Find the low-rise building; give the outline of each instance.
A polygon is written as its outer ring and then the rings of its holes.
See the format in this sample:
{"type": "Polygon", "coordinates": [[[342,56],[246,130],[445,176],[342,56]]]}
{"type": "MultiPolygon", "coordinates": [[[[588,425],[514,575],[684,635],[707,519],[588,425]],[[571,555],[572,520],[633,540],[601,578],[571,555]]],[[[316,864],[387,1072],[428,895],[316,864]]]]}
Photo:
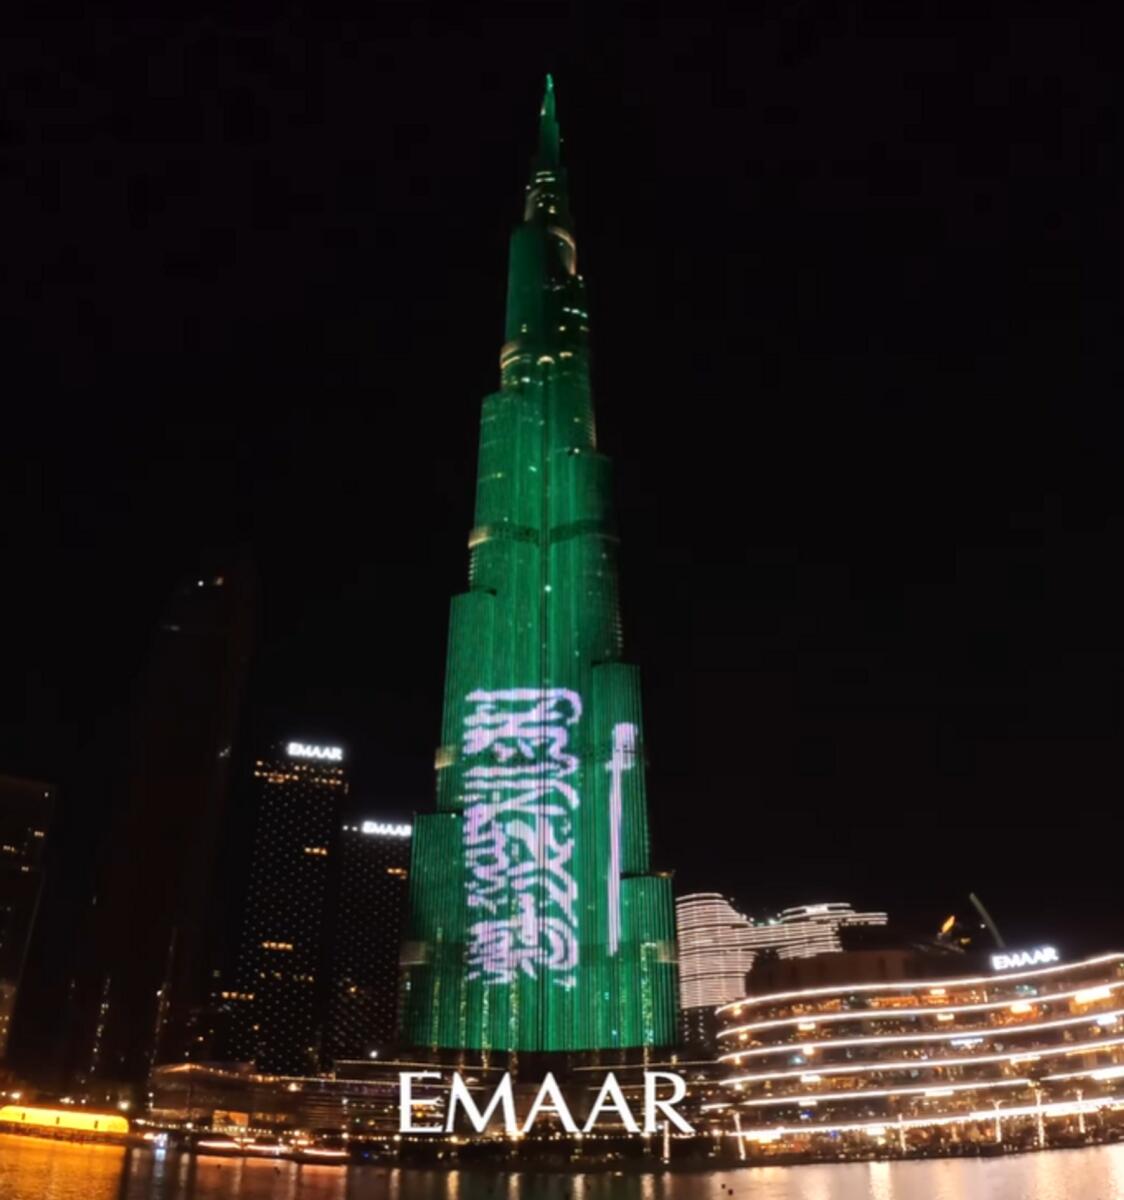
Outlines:
{"type": "Polygon", "coordinates": [[[804,964],[804,985],[752,995],[719,1008],[719,1061],[727,1066],[723,1097],[708,1107],[735,1137],[758,1147],[839,1153],[855,1142],[890,1142],[901,1152],[953,1141],[1046,1141],[1053,1134],[1087,1135],[1090,1121],[1124,1104],[1124,953],[1113,953],[1062,963],[1050,947],[1038,951],[954,960],[905,951],[865,951],[828,956],[804,964]]]}

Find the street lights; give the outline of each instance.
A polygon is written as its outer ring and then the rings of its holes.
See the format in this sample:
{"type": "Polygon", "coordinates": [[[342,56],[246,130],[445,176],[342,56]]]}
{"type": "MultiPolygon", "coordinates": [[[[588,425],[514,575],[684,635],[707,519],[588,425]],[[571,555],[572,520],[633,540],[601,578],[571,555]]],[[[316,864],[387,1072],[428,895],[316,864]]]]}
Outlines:
{"type": "Polygon", "coordinates": [[[1000,1111],[1001,1101],[993,1099],[992,1103],[995,1110],[995,1139],[996,1144],[1002,1144],[1002,1133],[1000,1111]]]}

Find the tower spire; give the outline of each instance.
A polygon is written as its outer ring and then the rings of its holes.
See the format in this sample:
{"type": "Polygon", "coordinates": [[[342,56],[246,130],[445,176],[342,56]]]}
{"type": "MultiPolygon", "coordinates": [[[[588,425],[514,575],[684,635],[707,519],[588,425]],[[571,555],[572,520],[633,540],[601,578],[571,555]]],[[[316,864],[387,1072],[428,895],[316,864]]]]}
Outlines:
{"type": "Polygon", "coordinates": [[[544,93],[540,113],[538,150],[535,164],[538,169],[546,169],[557,168],[560,164],[560,130],[557,118],[554,87],[552,75],[546,74],[544,93]]]}

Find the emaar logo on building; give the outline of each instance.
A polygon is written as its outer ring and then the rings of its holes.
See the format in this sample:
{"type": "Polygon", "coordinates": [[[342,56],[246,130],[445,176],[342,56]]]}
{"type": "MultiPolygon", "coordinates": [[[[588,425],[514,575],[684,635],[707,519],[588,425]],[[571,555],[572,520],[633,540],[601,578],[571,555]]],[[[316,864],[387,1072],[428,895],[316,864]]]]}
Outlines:
{"type": "Polygon", "coordinates": [[[335,762],[341,762],[343,758],[343,748],[336,746],[320,746],[294,741],[287,743],[286,751],[289,757],[335,762]]]}
{"type": "Polygon", "coordinates": [[[460,1073],[453,1073],[443,1124],[414,1124],[414,1109],[416,1104],[432,1110],[433,1099],[415,1099],[412,1090],[413,1080],[442,1079],[441,1071],[413,1071],[399,1073],[400,1132],[412,1134],[452,1134],[456,1128],[459,1111],[476,1132],[484,1134],[500,1112],[504,1132],[509,1136],[521,1136],[527,1133],[542,1116],[551,1116],[570,1134],[587,1134],[604,1118],[611,1117],[613,1125],[622,1126],[630,1134],[653,1134],[660,1131],[660,1113],[665,1125],[691,1135],[695,1130],[674,1107],[686,1097],[686,1083],[678,1073],[663,1071],[644,1071],[642,1122],[632,1110],[614,1073],[607,1073],[583,1124],[579,1127],[553,1073],[545,1076],[522,1122],[517,1119],[511,1073],[505,1073],[483,1110],[478,1106],[460,1073]],[[658,1088],[661,1081],[671,1085],[671,1094],[660,1097],[658,1088]]]}
{"type": "Polygon", "coordinates": [[[1040,965],[1059,962],[1059,955],[1057,949],[1052,946],[1043,946],[1030,950],[991,955],[992,970],[1003,971],[1023,967],[1040,965]]]}
{"type": "Polygon", "coordinates": [[[399,838],[409,838],[412,833],[412,826],[407,823],[384,822],[373,820],[363,820],[359,831],[366,835],[399,838]]]}

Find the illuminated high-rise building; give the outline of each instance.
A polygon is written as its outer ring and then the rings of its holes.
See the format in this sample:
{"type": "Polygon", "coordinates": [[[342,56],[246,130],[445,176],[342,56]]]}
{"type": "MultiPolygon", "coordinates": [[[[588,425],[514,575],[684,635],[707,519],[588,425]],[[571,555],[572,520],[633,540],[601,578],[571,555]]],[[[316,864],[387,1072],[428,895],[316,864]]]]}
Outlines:
{"type": "Polygon", "coordinates": [[[756,951],[752,948],[753,928],[751,921],[735,909],[729,900],[717,893],[700,893],[679,897],[676,901],[676,919],[679,965],[681,1035],[685,1045],[702,1050],[713,1048],[717,1027],[715,1008],[745,995],[747,974],[754,962],[756,951]]]}
{"type": "Polygon", "coordinates": [[[406,989],[403,1040],[416,1046],[494,1051],[579,1051],[663,1045],[675,1041],[676,967],[671,879],[650,871],[639,675],[623,658],[609,459],[598,450],[590,383],[586,292],[578,264],[552,84],[548,77],[522,218],[511,236],[505,339],[500,355],[500,387],[483,401],[474,526],[470,534],[469,589],[452,601],[441,745],[437,753],[437,811],[416,820],[411,875],[411,924],[403,952],[406,989]]]}
{"type": "Polygon", "coordinates": [[[829,902],[785,908],[777,917],[755,923],[749,933],[747,944],[756,951],[773,950],[780,959],[808,958],[827,953],[837,953],[844,949],[840,930],[864,927],[885,927],[888,922],[888,914],[880,911],[856,912],[848,902],[829,902]]]}
{"type": "Polygon", "coordinates": [[[412,826],[395,818],[366,816],[344,820],[334,847],[333,893],[330,916],[327,1011],[324,1029],[324,1057],[326,1062],[375,1057],[395,1040],[399,1016],[399,953],[404,923],[412,826]]]}
{"type": "Polygon", "coordinates": [[[0,775],[0,1061],[5,1057],[14,1009],[43,883],[43,855],[54,802],[53,788],[41,782],[0,775]]]}
{"type": "Polygon", "coordinates": [[[320,1069],[327,921],[330,902],[330,861],[348,789],[343,748],[291,741],[276,745],[255,760],[253,769],[257,811],[235,984],[221,995],[233,1008],[231,1049],[236,1058],[255,1063],[259,1070],[279,1074],[314,1074],[320,1069]]]}

